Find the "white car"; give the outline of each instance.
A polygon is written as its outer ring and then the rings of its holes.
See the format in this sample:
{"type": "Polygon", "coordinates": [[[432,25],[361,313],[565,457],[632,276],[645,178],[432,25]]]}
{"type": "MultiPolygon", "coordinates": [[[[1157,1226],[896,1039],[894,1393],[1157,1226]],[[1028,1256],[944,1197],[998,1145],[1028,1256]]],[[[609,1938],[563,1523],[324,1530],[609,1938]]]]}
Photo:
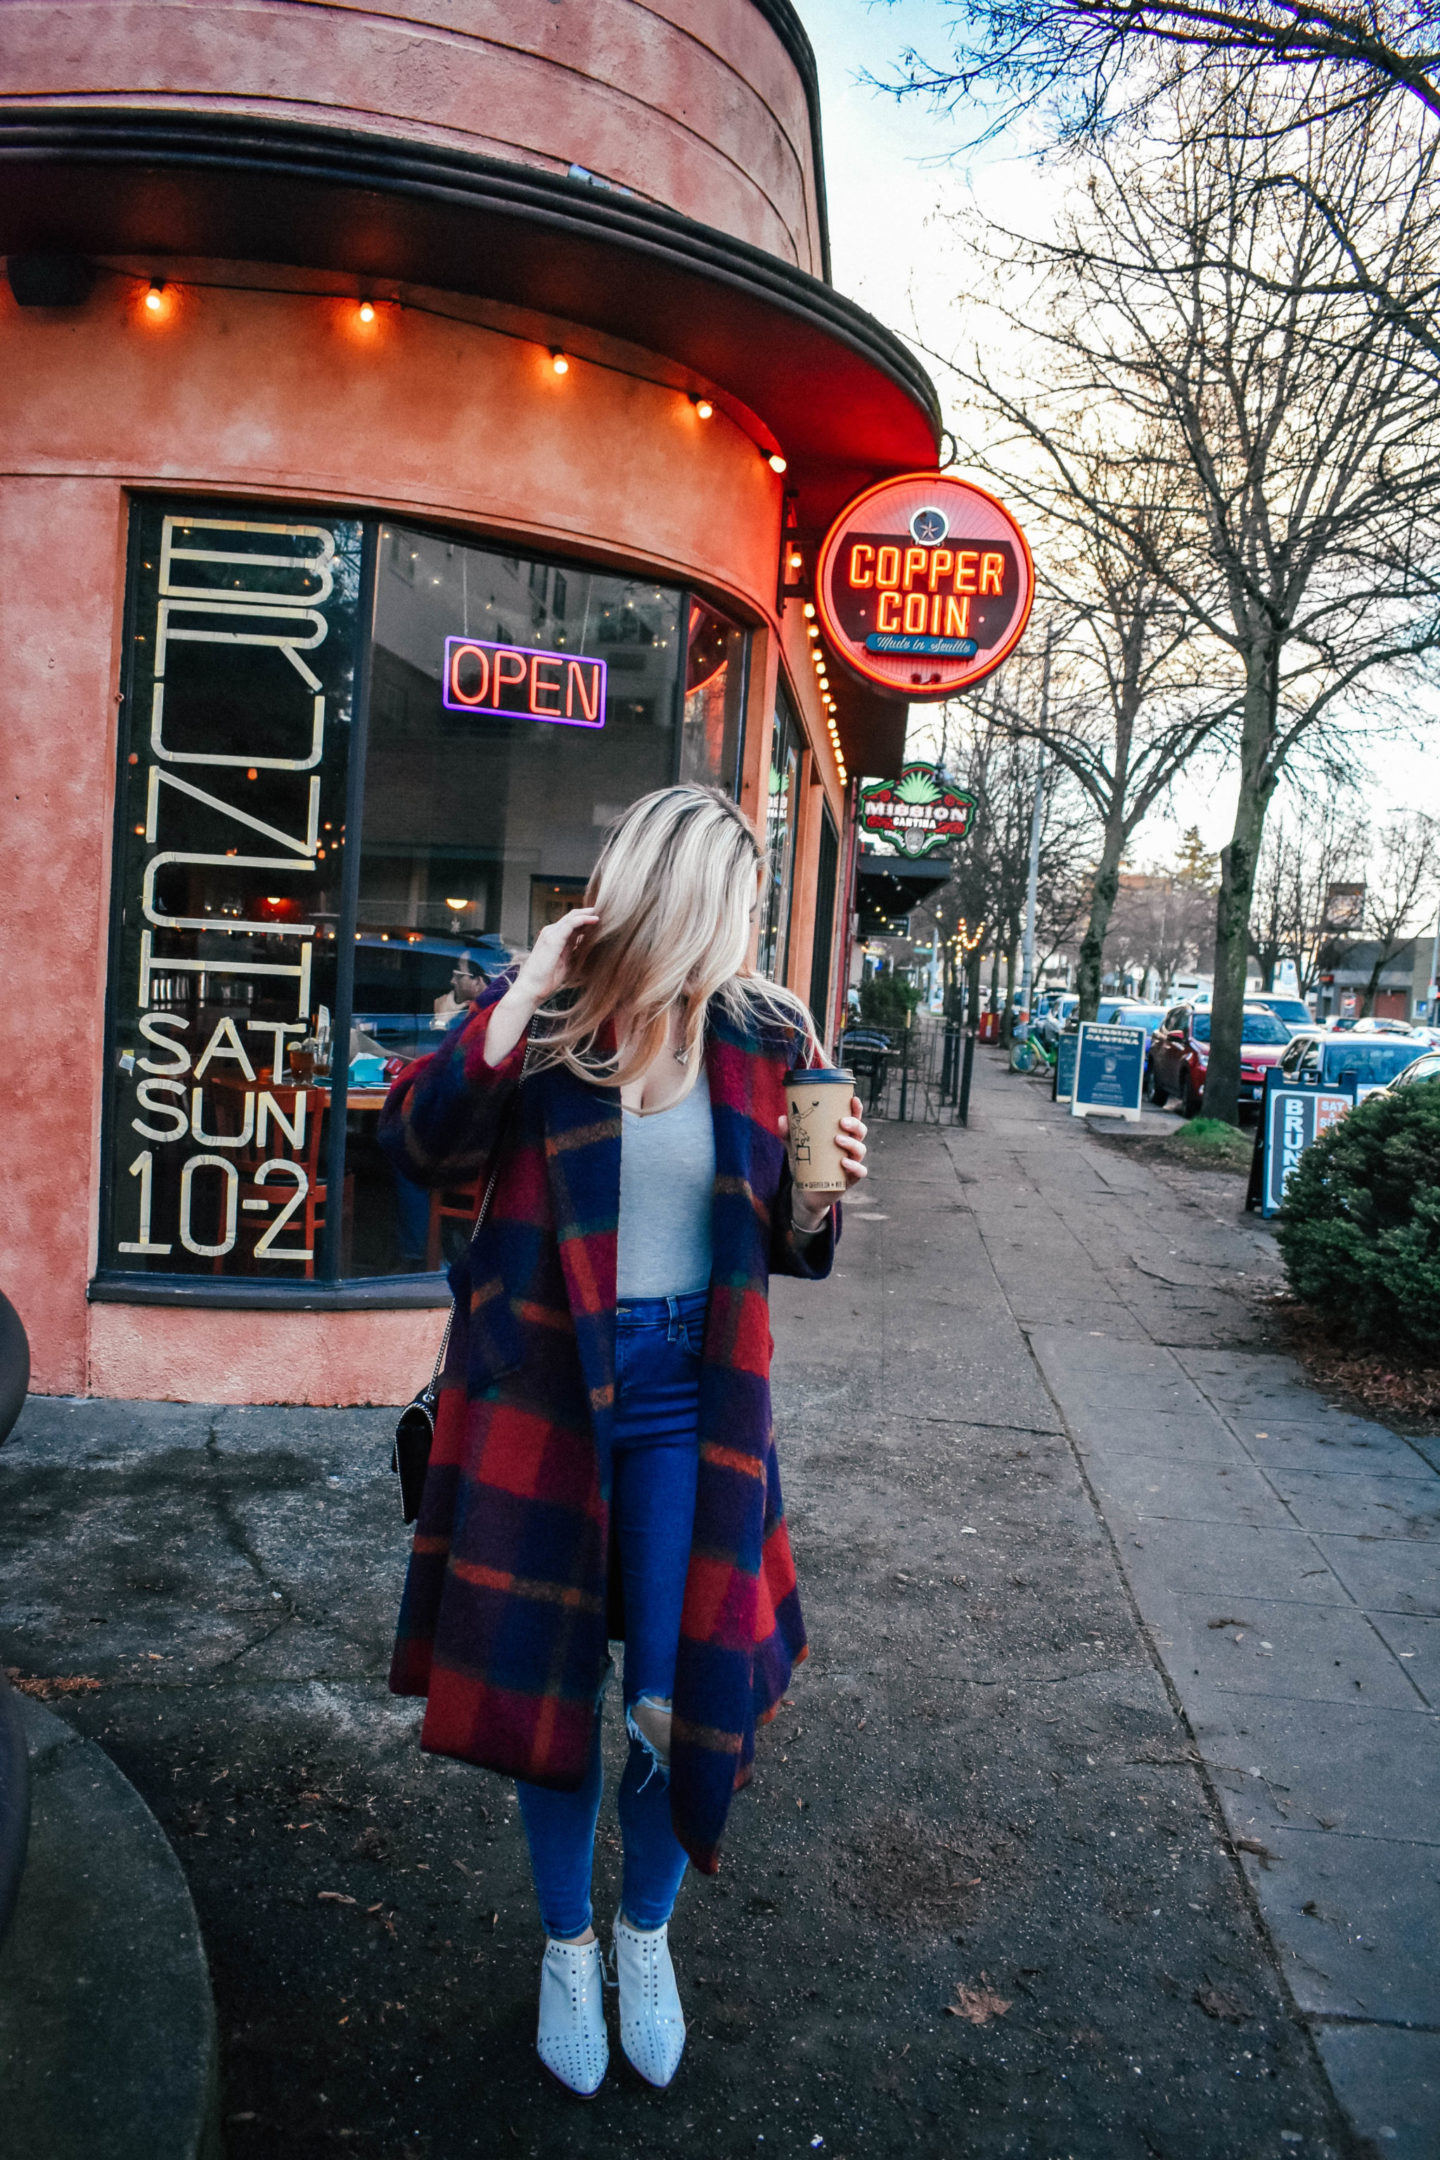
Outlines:
{"type": "Polygon", "coordinates": [[[1293,994],[1260,992],[1246,995],[1246,1007],[1262,1006],[1270,1010],[1290,1029],[1292,1036],[1300,1031],[1314,1027],[1313,1015],[1303,1000],[1293,994]]]}

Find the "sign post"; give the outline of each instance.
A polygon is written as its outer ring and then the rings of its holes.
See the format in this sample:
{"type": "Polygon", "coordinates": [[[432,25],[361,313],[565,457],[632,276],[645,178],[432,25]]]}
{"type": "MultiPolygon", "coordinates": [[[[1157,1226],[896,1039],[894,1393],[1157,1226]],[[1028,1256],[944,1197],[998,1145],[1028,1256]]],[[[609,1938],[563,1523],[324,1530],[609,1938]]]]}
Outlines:
{"type": "Polygon", "coordinates": [[[817,563],[816,602],[824,637],[837,659],[862,680],[897,698],[913,701],[944,699],[981,681],[999,666],[1019,642],[1030,613],[1035,587],[1033,561],[1022,529],[1004,506],[986,491],[942,473],[901,474],[865,491],[842,512],[823,542],[817,563]]]}
{"type": "Polygon", "coordinates": [[[1268,1219],[1278,1213],[1282,1205],[1285,1189],[1304,1152],[1320,1135],[1342,1119],[1355,1104],[1355,1089],[1341,1085],[1296,1082],[1277,1084],[1273,1073],[1267,1074],[1266,1091],[1261,1111],[1263,1136],[1261,1171],[1261,1214],[1268,1219]]]}
{"type": "Polygon", "coordinates": [[[907,761],[896,781],[875,781],[860,787],[860,824],[864,830],[882,838],[908,859],[920,859],[965,836],[978,799],[971,793],[954,789],[935,765],[922,761],[907,761]]]}
{"type": "Polygon", "coordinates": [[[1074,1085],[1071,1106],[1072,1116],[1107,1115],[1140,1121],[1146,1035],[1141,1029],[1084,1021],[1078,1031],[1074,1085]]]}

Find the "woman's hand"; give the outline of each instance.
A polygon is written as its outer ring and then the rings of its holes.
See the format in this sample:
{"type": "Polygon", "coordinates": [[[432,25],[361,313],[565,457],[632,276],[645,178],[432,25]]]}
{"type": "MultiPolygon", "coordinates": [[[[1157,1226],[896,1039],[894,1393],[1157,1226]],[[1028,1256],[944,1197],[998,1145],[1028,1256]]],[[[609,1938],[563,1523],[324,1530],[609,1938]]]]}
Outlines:
{"type": "MultiPolygon", "coordinates": [[[[851,1114],[839,1121],[836,1137],[847,1192],[869,1175],[865,1165],[867,1128],[862,1119],[862,1106],[859,1098],[852,1096],[851,1114]]],[[[803,1235],[813,1234],[822,1228],[832,1203],[813,1195],[805,1195],[792,1187],[792,1220],[795,1228],[803,1235]]],[[[788,1119],[782,1114],[777,1122],[781,1138],[788,1136],[788,1119]]]]}
{"type": "Polygon", "coordinates": [[[578,907],[542,929],[506,993],[493,1009],[486,1034],[484,1055],[487,1066],[497,1067],[512,1051],[528,1027],[535,1011],[565,983],[573,961],[577,939],[599,921],[596,910],[578,907]]]}

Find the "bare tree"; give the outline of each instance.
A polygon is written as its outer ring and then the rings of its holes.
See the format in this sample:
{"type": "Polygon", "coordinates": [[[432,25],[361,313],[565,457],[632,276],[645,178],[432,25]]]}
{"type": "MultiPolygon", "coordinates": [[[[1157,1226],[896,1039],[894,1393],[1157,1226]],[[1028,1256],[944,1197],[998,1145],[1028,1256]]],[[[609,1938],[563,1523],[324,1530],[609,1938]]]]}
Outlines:
{"type": "Polygon", "coordinates": [[[1218,862],[1202,848],[1196,829],[1188,830],[1174,865],[1122,876],[1114,918],[1115,959],[1144,977],[1157,976],[1161,997],[1168,997],[1178,974],[1206,959],[1213,925],[1218,862]]]}
{"type": "Polygon", "coordinates": [[[1437,820],[1419,812],[1395,814],[1381,830],[1366,880],[1365,925],[1376,948],[1361,1004],[1361,1016],[1372,1015],[1384,970],[1398,957],[1424,900],[1431,898],[1436,890],[1436,864],[1437,820]]]}
{"type": "Polygon", "coordinates": [[[1296,837],[1283,823],[1271,817],[1258,856],[1251,903],[1250,940],[1261,969],[1263,989],[1273,991],[1278,967],[1289,958],[1298,962],[1293,905],[1298,870],[1296,837]]]}
{"type": "Polygon", "coordinates": [[[1045,110],[1065,138],[1091,135],[1156,94],[1157,60],[1167,52],[1233,69],[1236,63],[1306,76],[1318,110],[1345,111],[1401,93],[1429,115],[1440,116],[1440,5],[1430,0],[1366,0],[1365,6],[1336,4],[1334,0],[941,0],[951,32],[951,52],[939,62],[911,48],[902,55],[900,75],[883,86],[987,115],[986,136],[1009,124],[1019,111],[1045,110]]]}
{"type": "Polygon", "coordinates": [[[1021,115],[1040,122],[1057,144],[1073,149],[1144,117],[1181,79],[1222,108],[1233,100],[1237,83],[1281,83],[1302,93],[1271,104],[1263,129],[1273,158],[1260,186],[1303,193],[1330,228],[1337,247],[1337,272],[1351,292],[1386,316],[1401,333],[1400,358],[1434,375],[1440,363],[1440,270],[1435,249],[1436,191],[1440,177],[1440,8],[1436,0],[1367,0],[1363,7],[1297,0],[982,0],[940,0],[952,50],[940,60],[906,49],[896,75],[868,79],[899,98],[920,95],[969,122],[983,114],[978,139],[994,136],[1021,115]],[[1355,223],[1355,205],[1304,155],[1295,170],[1273,169],[1276,141],[1360,111],[1372,130],[1389,129],[1395,153],[1391,200],[1355,223]]]}
{"type": "Polygon", "coordinates": [[[1307,1000],[1316,988],[1330,933],[1328,903],[1333,887],[1361,878],[1369,836],[1351,790],[1315,781],[1307,788],[1292,788],[1280,815],[1271,815],[1259,855],[1251,915],[1251,942],[1262,969],[1265,989],[1272,989],[1278,966],[1287,959],[1295,965],[1298,996],[1307,1000]]]}
{"type": "MultiPolygon", "coordinates": [[[[1023,932],[1031,826],[1037,778],[1036,748],[1017,737],[1004,716],[997,683],[982,703],[944,708],[937,721],[937,739],[929,746],[955,783],[976,795],[977,807],[964,840],[954,848],[952,881],[928,904],[940,927],[948,988],[953,988],[959,955],[953,941],[962,922],[971,938],[985,925],[984,949],[993,955],[992,980],[997,992],[1001,961],[1006,963],[1005,1009],[1009,1014],[1019,982],[1015,961],[1023,932]]],[[[1094,833],[1087,808],[1063,771],[1051,770],[1044,786],[1037,893],[1037,951],[1054,950],[1074,935],[1094,833]]],[[[981,960],[978,945],[970,961],[971,984],[977,991],[981,960]]]]}
{"type": "MultiPolygon", "coordinates": [[[[1434,400],[1418,377],[1396,366],[1397,329],[1346,288],[1331,227],[1304,195],[1282,198],[1262,185],[1268,148],[1259,86],[1238,88],[1229,127],[1195,114],[1177,90],[1166,140],[1103,147],[1093,160],[1084,202],[1055,241],[1007,243],[1006,260],[1048,275],[1045,379],[1022,391],[997,381],[980,360],[964,373],[1048,458],[1077,504],[1144,557],[1148,571],[1228,655],[1239,788],[1234,828],[1223,856],[1215,941],[1215,996],[1205,1112],[1234,1121],[1253,880],[1269,802],[1296,747],[1343,716],[1359,684],[1378,673],[1394,678],[1440,642],[1437,528],[1440,488],[1434,400]],[[1162,548],[1090,481],[1085,457],[1097,438],[1162,445],[1169,544],[1162,548]]],[[[1303,156],[1360,210],[1384,178],[1361,112],[1307,130],[1303,156]]]]}
{"type": "Polygon", "coordinates": [[[1185,573],[1180,556],[1193,556],[1194,543],[1173,503],[1168,462],[1153,439],[1125,445],[1088,436],[1069,445],[1072,457],[1034,462],[1033,447],[1045,424],[1032,406],[1017,437],[1012,399],[993,403],[973,371],[966,378],[976,398],[963,421],[974,443],[973,456],[1036,521],[1037,578],[1047,606],[1048,679],[1042,679],[1041,642],[1032,635],[1027,659],[1005,677],[1001,706],[1016,732],[1040,742],[1083,792],[1099,828],[1099,846],[1090,883],[1088,918],[1077,958],[1081,1018],[1094,1019],[1101,991],[1107,932],[1119,889],[1120,865],[1138,828],[1220,722],[1226,704],[1204,680],[1202,628],[1184,599],[1185,573]],[[996,424],[1010,424],[1009,456],[996,424]]]}

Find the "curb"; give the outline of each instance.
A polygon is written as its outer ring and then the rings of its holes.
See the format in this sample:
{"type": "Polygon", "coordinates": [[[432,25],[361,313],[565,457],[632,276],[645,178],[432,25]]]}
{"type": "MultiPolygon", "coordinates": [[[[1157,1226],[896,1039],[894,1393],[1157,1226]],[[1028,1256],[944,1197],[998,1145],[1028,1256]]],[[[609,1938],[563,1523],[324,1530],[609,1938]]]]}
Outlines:
{"type": "Polygon", "coordinates": [[[169,1843],[141,1797],[99,1747],[31,1700],[17,1704],[29,1751],[32,1807],[28,1855],[12,1926],[0,1952],[0,2090],[5,2091],[6,2147],[56,2160],[222,2160],[216,2023],[206,1957],[188,1887],[169,1843]]]}

